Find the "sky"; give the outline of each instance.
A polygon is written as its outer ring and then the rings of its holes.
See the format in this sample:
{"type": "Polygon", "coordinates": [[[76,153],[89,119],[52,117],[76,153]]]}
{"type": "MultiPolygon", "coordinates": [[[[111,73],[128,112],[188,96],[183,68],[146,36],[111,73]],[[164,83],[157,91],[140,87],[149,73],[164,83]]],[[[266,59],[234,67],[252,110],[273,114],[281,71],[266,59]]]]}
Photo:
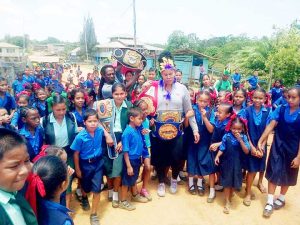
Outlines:
{"type": "MultiPolygon", "coordinates": [[[[274,30],[274,26],[281,28],[286,27],[296,19],[300,19],[300,0],[136,0],[137,28],[137,36],[139,40],[148,43],[156,43],[165,44],[170,34],[175,30],[180,30],[187,34],[195,32],[200,39],[205,39],[218,36],[236,35],[245,34],[250,37],[255,37],[270,36],[274,30]]],[[[133,13],[132,0],[11,0],[0,0],[0,40],[7,34],[12,35],[19,35],[28,34],[31,39],[43,40],[50,36],[65,41],[78,41],[80,32],[82,31],[84,18],[89,14],[93,19],[97,38],[99,43],[107,43],[109,37],[119,34],[126,34],[133,35],[133,13]]]]}

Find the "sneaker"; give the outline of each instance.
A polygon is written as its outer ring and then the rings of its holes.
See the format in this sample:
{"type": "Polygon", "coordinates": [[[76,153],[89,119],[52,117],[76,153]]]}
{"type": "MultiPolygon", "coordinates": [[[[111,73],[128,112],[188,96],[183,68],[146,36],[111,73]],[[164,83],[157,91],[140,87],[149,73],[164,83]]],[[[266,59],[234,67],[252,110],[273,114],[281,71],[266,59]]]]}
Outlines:
{"type": "Polygon", "coordinates": [[[115,200],[112,200],[112,207],[114,208],[118,208],[119,206],[119,201],[115,200]]]}
{"type": "Polygon", "coordinates": [[[82,208],[85,212],[86,211],[90,210],[90,205],[87,197],[83,197],[81,203],[82,208]]]}
{"type": "Polygon", "coordinates": [[[172,179],[171,182],[170,188],[170,192],[171,194],[175,194],[177,191],[177,180],[172,179]]]}
{"type": "Polygon", "coordinates": [[[148,199],[144,197],[139,194],[138,194],[134,196],[132,196],[132,201],[135,202],[144,203],[148,202],[148,199]]]}
{"type": "Polygon", "coordinates": [[[75,192],[76,199],[80,202],[82,201],[82,193],[80,188],[77,188],[75,192]]]}
{"type": "Polygon", "coordinates": [[[218,191],[223,191],[224,187],[218,184],[215,185],[215,190],[218,191]]]}
{"type": "Polygon", "coordinates": [[[146,198],[147,198],[148,201],[152,201],[152,197],[151,196],[145,188],[142,188],[140,192],[140,195],[146,198]]]}
{"type": "Polygon", "coordinates": [[[121,201],[119,205],[119,208],[124,209],[130,211],[134,210],[137,208],[131,204],[131,203],[126,200],[125,201],[121,201]]]}
{"type": "Polygon", "coordinates": [[[90,217],[90,224],[93,225],[100,225],[99,219],[97,215],[95,214],[91,214],[90,217]]]}
{"type": "Polygon", "coordinates": [[[157,193],[159,197],[164,197],[165,195],[165,184],[164,183],[160,183],[158,186],[157,193]]]}

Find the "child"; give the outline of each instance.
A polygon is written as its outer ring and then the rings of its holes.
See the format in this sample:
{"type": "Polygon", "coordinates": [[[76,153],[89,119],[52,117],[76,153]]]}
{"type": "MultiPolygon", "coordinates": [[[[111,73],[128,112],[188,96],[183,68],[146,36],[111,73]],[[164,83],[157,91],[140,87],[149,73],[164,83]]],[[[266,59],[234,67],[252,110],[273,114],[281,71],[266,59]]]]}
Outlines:
{"type": "Polygon", "coordinates": [[[142,111],[138,108],[131,108],[128,113],[129,124],[126,128],[122,136],[122,143],[124,155],[124,159],[122,175],[121,201],[119,207],[130,211],[136,209],[131,203],[126,200],[127,196],[128,188],[131,188],[132,196],[132,201],[144,203],[148,202],[147,198],[141,196],[138,192],[136,182],[138,177],[141,164],[141,157],[145,158],[149,158],[149,154],[144,142],[141,132],[139,129],[143,121],[143,115],[142,111]]]}
{"type": "MultiPolygon", "coordinates": [[[[218,107],[216,114],[216,121],[211,121],[214,127],[212,136],[211,140],[210,151],[212,151],[212,156],[214,160],[216,155],[217,155],[217,151],[222,142],[222,138],[225,134],[226,133],[225,128],[228,123],[233,112],[233,109],[231,105],[227,103],[221,103],[218,107]]],[[[215,190],[219,191],[223,190],[223,186],[219,185],[212,184],[212,186],[210,186],[210,192],[208,197],[207,200],[208,204],[213,202],[216,195],[215,194],[215,190]]],[[[216,171],[219,169],[217,168],[214,170],[216,171]]]]}
{"type": "Polygon", "coordinates": [[[17,79],[12,83],[12,87],[14,94],[15,95],[16,95],[22,91],[24,90],[24,86],[26,82],[24,78],[23,77],[22,73],[17,73],[17,79]]]}
{"type": "Polygon", "coordinates": [[[257,172],[259,172],[259,178],[257,186],[262,193],[266,192],[262,182],[265,169],[266,159],[267,154],[266,153],[267,148],[263,150],[265,151],[260,151],[260,149],[257,149],[257,145],[258,141],[261,136],[267,125],[267,121],[269,120],[270,108],[265,108],[263,104],[264,104],[266,97],[266,93],[263,89],[259,88],[253,92],[252,100],[253,104],[245,109],[245,118],[248,122],[248,128],[249,140],[251,148],[251,154],[248,155],[246,165],[246,170],[248,171],[247,175],[246,196],[243,202],[245,206],[250,206],[251,202],[251,187],[254,179],[257,172]]]}
{"type": "Polygon", "coordinates": [[[288,90],[288,105],[283,105],[277,108],[271,115],[271,121],[265,130],[258,142],[258,148],[262,151],[264,151],[268,136],[275,127],[276,127],[273,141],[268,160],[266,175],[268,182],[268,196],[267,203],[263,212],[263,217],[270,217],[273,212],[273,209],[279,209],[285,206],[285,196],[290,186],[295,186],[297,182],[298,173],[300,161],[300,149],[299,145],[300,139],[300,110],[299,106],[300,102],[300,89],[295,87],[288,90]],[[274,202],[274,194],[277,186],[281,186],[280,195],[274,202]]]}
{"type": "Polygon", "coordinates": [[[21,118],[20,114],[21,108],[26,107],[29,105],[29,96],[26,94],[22,94],[22,92],[16,96],[16,98],[18,107],[16,112],[14,114],[11,121],[11,125],[18,129],[21,129],[24,125],[24,123],[21,118]]]}
{"type": "Polygon", "coordinates": [[[231,119],[226,128],[229,132],[223,136],[222,140],[222,144],[220,145],[219,150],[215,159],[215,163],[217,166],[220,165],[220,179],[221,183],[224,188],[225,195],[225,199],[226,203],[223,211],[225,214],[229,214],[230,210],[232,194],[233,194],[233,189],[240,190],[242,183],[242,160],[243,154],[248,154],[250,150],[250,146],[247,137],[246,132],[246,121],[234,115],[231,119]]]}
{"type": "Polygon", "coordinates": [[[284,88],[282,92],[283,92],[282,96],[275,101],[272,106],[274,110],[275,109],[278,107],[278,106],[287,104],[288,102],[287,103],[288,89],[286,88],[284,88]]]}
{"type": "Polygon", "coordinates": [[[38,89],[35,92],[36,97],[36,101],[33,103],[33,107],[34,107],[38,110],[40,117],[44,117],[46,114],[46,101],[47,95],[46,91],[42,88],[38,89]]]}
{"type": "Polygon", "coordinates": [[[10,130],[1,128],[0,131],[0,197],[0,223],[10,225],[17,224],[38,225],[37,221],[33,211],[27,201],[22,196],[18,191],[22,189],[28,176],[31,169],[31,165],[26,147],[25,141],[22,136],[17,133],[10,130]]]}
{"type": "Polygon", "coordinates": [[[239,73],[239,69],[237,69],[239,68],[235,69],[235,72],[231,77],[233,84],[232,83],[232,88],[234,91],[240,89],[241,78],[241,74],[239,73]]]}
{"type": "Polygon", "coordinates": [[[246,106],[245,102],[247,95],[246,90],[242,89],[237,89],[233,94],[233,111],[239,116],[243,118],[245,117],[245,106],[246,106]]]}
{"type": "MultiPolygon", "coordinates": [[[[149,131],[150,126],[150,122],[148,118],[147,119],[148,113],[148,107],[147,103],[143,100],[138,100],[134,105],[142,110],[143,114],[143,118],[142,127],[143,128],[142,133],[144,136],[146,146],[149,154],[151,146],[149,131]]],[[[147,158],[143,158],[144,168],[143,166],[142,179],[143,182],[142,187],[140,193],[140,195],[148,199],[149,202],[150,200],[151,202],[152,198],[149,192],[148,193],[148,188],[151,170],[150,157],[145,157],[147,158]]]]}
{"type": "Polygon", "coordinates": [[[75,115],[78,129],[80,130],[83,129],[84,125],[83,119],[83,115],[85,111],[85,93],[83,89],[76,88],[75,90],[74,88],[70,94],[70,99],[72,103],[72,107],[71,107],[73,111],[71,112],[75,115]]]}
{"type": "Polygon", "coordinates": [[[156,69],[154,68],[150,68],[148,74],[147,81],[154,81],[156,77],[156,69]]]}
{"type": "Polygon", "coordinates": [[[0,77],[0,107],[2,107],[6,109],[10,116],[11,119],[15,111],[16,107],[16,103],[13,97],[9,94],[8,90],[8,86],[6,78],[0,77]]]}
{"type": "Polygon", "coordinates": [[[258,70],[255,70],[253,73],[253,75],[246,79],[249,85],[249,91],[253,91],[254,90],[258,87],[259,87],[258,81],[259,83],[258,74],[258,70]]]}
{"type": "Polygon", "coordinates": [[[275,79],[274,85],[270,91],[272,103],[272,106],[276,101],[276,100],[280,98],[280,96],[281,98],[283,94],[282,85],[282,81],[278,79],[276,81],[275,79]]]}
{"type": "MultiPolygon", "coordinates": [[[[85,211],[90,209],[89,204],[87,196],[87,193],[92,192],[93,194],[92,208],[91,210],[90,221],[92,225],[99,224],[99,219],[97,215],[98,207],[100,200],[101,184],[103,173],[103,168],[102,149],[101,145],[103,136],[105,135],[103,128],[99,127],[99,122],[98,116],[96,111],[92,109],[87,109],[84,115],[84,124],[86,128],[81,131],[76,137],[71,145],[71,149],[75,152],[74,155],[75,170],[78,178],[81,178],[81,183],[83,191],[82,202],[85,211]]],[[[109,145],[113,143],[110,137],[106,135],[106,141],[109,145]]]]}
{"type": "Polygon", "coordinates": [[[93,108],[94,103],[96,100],[97,95],[96,94],[94,90],[90,88],[86,90],[87,97],[86,102],[87,108],[93,108]]]}
{"type": "Polygon", "coordinates": [[[104,160],[104,172],[107,177],[108,189],[108,197],[109,201],[112,201],[112,207],[116,208],[119,207],[119,197],[118,193],[121,185],[121,179],[123,163],[123,157],[122,144],[121,140],[122,134],[125,129],[128,122],[128,118],[127,114],[132,105],[129,101],[125,100],[127,95],[126,89],[124,84],[119,83],[115,83],[112,87],[112,92],[113,100],[108,99],[95,102],[95,110],[96,108],[101,122],[105,129],[109,132],[112,137],[114,141],[114,148],[118,153],[118,157],[113,159],[110,158],[107,151],[105,151],[103,156],[104,160]]]}
{"type": "Polygon", "coordinates": [[[2,107],[2,109],[0,106],[0,126],[1,128],[5,128],[13,131],[17,131],[16,128],[11,125],[10,126],[11,119],[6,109],[2,107]]]}
{"type": "Polygon", "coordinates": [[[64,206],[60,205],[60,198],[62,193],[67,189],[68,183],[68,173],[66,163],[56,156],[45,156],[38,160],[34,165],[32,171],[32,177],[29,183],[29,190],[38,193],[37,205],[38,211],[37,210],[38,221],[39,225],[63,224],[67,224],[71,225],[74,224],[71,217],[69,216],[70,210],[64,206]]]}
{"type": "MultiPolygon", "coordinates": [[[[188,151],[187,164],[187,168],[189,176],[188,186],[190,194],[195,194],[197,193],[201,196],[203,196],[205,191],[203,183],[203,176],[209,175],[210,187],[214,186],[215,178],[214,180],[215,172],[214,161],[209,151],[209,147],[211,140],[211,134],[213,131],[213,125],[209,122],[214,119],[214,114],[213,110],[209,107],[210,101],[210,96],[209,92],[205,91],[200,91],[197,96],[197,105],[193,106],[193,108],[200,136],[200,141],[196,144],[189,144],[188,151]],[[197,180],[196,186],[194,182],[194,178],[198,179],[197,180]]],[[[192,134],[190,131],[190,135],[192,138],[192,134]]]]}
{"type": "Polygon", "coordinates": [[[19,132],[22,136],[26,138],[27,142],[27,147],[30,157],[31,162],[35,156],[38,155],[43,144],[43,130],[40,126],[40,117],[37,109],[36,109],[32,107],[23,107],[20,112],[20,116],[24,124],[24,125],[19,131],[19,132]]]}

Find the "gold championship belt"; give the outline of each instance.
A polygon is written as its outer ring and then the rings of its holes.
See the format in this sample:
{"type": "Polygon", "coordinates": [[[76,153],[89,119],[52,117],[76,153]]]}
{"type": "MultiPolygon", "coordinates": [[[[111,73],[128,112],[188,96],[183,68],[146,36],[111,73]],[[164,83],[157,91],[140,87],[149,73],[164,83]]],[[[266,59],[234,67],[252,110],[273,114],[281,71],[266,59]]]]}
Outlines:
{"type": "Polygon", "coordinates": [[[139,52],[136,50],[128,48],[117,48],[119,49],[115,49],[112,55],[116,60],[124,66],[131,69],[137,69],[140,67],[141,63],[143,64],[143,68],[145,68],[147,64],[147,61],[144,55],[143,55],[139,52]]]}
{"type": "Polygon", "coordinates": [[[97,102],[97,111],[99,119],[101,122],[105,130],[110,133],[110,128],[111,118],[113,113],[113,109],[112,102],[110,99],[105,99],[107,100],[101,100],[97,102]]]}
{"type": "Polygon", "coordinates": [[[163,140],[171,140],[176,138],[182,135],[183,133],[182,117],[182,113],[178,111],[159,111],[156,116],[154,134],[157,137],[163,140]]]}

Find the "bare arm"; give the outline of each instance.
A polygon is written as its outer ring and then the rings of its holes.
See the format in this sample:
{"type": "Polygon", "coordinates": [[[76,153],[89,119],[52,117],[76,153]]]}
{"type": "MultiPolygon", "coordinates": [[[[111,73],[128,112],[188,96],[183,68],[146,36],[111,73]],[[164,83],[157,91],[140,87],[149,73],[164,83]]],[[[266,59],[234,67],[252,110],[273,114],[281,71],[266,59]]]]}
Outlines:
{"type": "Polygon", "coordinates": [[[271,132],[276,127],[278,122],[274,120],[273,119],[270,123],[265,129],[263,133],[258,142],[258,147],[260,150],[264,150],[264,149],[268,136],[271,132]]]}
{"type": "Polygon", "coordinates": [[[74,159],[75,171],[77,176],[79,177],[77,178],[81,178],[82,176],[81,170],[79,164],[79,151],[75,151],[74,156],[73,155],[74,159]]]}
{"type": "Polygon", "coordinates": [[[133,176],[134,175],[132,166],[131,165],[129,158],[129,156],[128,152],[125,152],[124,154],[124,158],[126,165],[127,169],[127,173],[129,176],[133,176]]]}

